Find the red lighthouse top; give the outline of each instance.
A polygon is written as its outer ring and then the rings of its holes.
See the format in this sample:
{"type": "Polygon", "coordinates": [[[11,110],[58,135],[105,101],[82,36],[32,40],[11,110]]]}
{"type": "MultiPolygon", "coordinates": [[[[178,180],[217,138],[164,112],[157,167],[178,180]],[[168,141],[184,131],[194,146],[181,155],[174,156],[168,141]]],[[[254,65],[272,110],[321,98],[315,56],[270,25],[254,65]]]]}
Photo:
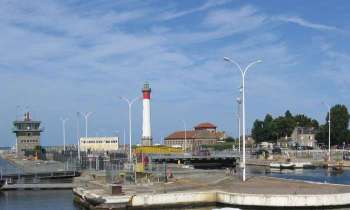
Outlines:
{"type": "Polygon", "coordinates": [[[143,95],[143,99],[150,99],[151,92],[151,88],[149,87],[149,83],[145,83],[143,89],[142,88],[143,95]]]}

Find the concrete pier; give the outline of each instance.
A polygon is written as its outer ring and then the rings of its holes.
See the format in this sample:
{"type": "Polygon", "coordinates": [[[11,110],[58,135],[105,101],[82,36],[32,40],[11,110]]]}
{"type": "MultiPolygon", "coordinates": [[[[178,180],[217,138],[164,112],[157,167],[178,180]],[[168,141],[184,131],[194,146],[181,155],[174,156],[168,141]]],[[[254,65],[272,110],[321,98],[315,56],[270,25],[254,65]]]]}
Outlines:
{"type": "Polygon", "coordinates": [[[167,183],[153,183],[123,186],[123,193],[119,195],[112,195],[106,190],[101,187],[82,187],[74,188],[75,201],[80,204],[92,209],[154,209],[174,207],[211,205],[220,204],[236,206],[286,207],[323,207],[350,206],[350,186],[344,185],[313,183],[266,177],[251,177],[245,182],[241,182],[238,176],[228,176],[219,171],[205,171],[195,170],[190,174],[186,174],[186,178],[177,175],[178,178],[171,180],[167,183]]]}

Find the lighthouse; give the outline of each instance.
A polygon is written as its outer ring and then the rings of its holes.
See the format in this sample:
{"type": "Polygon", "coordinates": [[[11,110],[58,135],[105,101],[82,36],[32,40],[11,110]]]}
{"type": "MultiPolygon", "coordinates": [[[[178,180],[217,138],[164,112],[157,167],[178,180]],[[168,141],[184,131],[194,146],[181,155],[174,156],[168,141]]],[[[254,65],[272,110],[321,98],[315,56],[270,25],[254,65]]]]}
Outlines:
{"type": "Polygon", "coordinates": [[[143,89],[142,88],[143,98],[143,120],[142,139],[141,144],[144,146],[151,146],[152,144],[151,125],[151,118],[150,113],[151,115],[150,104],[151,88],[150,88],[148,83],[145,83],[143,89]]]}

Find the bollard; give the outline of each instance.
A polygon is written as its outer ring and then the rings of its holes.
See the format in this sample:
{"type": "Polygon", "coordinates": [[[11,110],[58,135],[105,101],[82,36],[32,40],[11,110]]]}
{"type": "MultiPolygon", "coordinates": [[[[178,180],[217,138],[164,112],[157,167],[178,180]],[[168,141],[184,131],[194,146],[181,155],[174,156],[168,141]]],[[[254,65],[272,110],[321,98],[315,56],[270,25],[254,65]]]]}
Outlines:
{"type": "Polygon", "coordinates": [[[112,184],[108,185],[108,193],[111,195],[118,195],[122,194],[122,186],[117,184],[112,184]]]}

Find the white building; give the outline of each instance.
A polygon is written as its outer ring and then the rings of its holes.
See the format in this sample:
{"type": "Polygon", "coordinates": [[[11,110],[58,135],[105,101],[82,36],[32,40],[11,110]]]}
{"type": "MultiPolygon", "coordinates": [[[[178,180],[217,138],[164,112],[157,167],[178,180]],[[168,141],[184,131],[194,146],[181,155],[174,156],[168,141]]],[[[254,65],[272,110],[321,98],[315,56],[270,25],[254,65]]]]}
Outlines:
{"type": "Polygon", "coordinates": [[[83,137],[81,138],[80,139],[80,151],[100,152],[111,151],[117,151],[118,149],[118,147],[119,137],[83,137]]]}
{"type": "Polygon", "coordinates": [[[291,135],[292,142],[293,146],[302,146],[315,147],[317,143],[316,139],[315,141],[316,129],[312,127],[295,127],[291,135]]]}

